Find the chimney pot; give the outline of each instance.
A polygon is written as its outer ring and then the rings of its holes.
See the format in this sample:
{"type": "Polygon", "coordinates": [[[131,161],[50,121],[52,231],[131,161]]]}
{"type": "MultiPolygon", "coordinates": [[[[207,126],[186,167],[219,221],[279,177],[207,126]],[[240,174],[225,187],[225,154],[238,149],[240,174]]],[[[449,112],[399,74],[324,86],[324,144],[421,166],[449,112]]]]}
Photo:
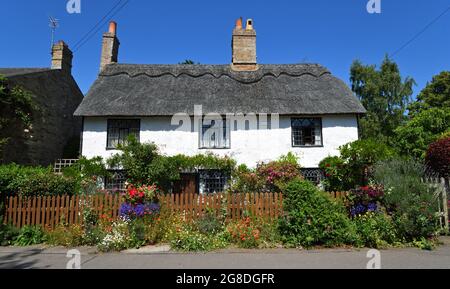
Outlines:
{"type": "Polygon", "coordinates": [[[239,30],[243,28],[243,24],[242,17],[241,17],[236,20],[236,24],[235,29],[239,29],[239,30]]]}
{"type": "Polygon", "coordinates": [[[252,19],[248,19],[246,25],[246,30],[253,30],[253,21],[252,19]]]}
{"type": "Polygon", "coordinates": [[[111,33],[115,35],[116,35],[117,29],[117,23],[115,21],[111,21],[109,25],[109,33],[111,33]]]}

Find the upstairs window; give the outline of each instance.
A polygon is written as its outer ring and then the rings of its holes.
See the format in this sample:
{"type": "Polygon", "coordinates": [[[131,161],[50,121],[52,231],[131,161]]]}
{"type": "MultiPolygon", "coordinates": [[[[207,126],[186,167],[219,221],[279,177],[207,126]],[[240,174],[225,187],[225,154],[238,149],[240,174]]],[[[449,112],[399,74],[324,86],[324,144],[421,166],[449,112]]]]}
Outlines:
{"type": "Polygon", "coordinates": [[[200,149],[226,149],[230,148],[230,135],[229,126],[227,125],[227,121],[224,119],[220,121],[215,120],[203,121],[201,126],[200,139],[200,149]]]}
{"type": "Polygon", "coordinates": [[[108,119],[107,143],[107,149],[115,149],[119,144],[122,145],[126,144],[129,135],[133,135],[138,141],[140,137],[140,119],[108,119]]]}
{"type": "Polygon", "coordinates": [[[322,132],[322,120],[319,118],[295,118],[291,120],[292,132],[292,147],[304,147],[321,146],[323,145],[322,132]]]}

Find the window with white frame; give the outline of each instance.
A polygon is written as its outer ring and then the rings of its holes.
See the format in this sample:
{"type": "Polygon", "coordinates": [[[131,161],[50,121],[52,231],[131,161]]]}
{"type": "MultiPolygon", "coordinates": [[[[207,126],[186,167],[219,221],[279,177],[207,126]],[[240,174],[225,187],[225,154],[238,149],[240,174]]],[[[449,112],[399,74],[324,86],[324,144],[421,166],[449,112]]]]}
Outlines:
{"type": "Polygon", "coordinates": [[[204,120],[201,125],[200,136],[200,149],[225,149],[230,148],[230,131],[226,119],[204,120]]]}
{"type": "Polygon", "coordinates": [[[107,143],[107,149],[115,149],[118,145],[122,145],[126,144],[129,135],[133,135],[138,141],[140,137],[140,119],[108,119],[107,143]]]}
{"type": "Polygon", "coordinates": [[[322,130],[322,120],[319,118],[294,118],[291,120],[292,134],[292,147],[302,147],[321,146],[323,145],[322,130]]]}

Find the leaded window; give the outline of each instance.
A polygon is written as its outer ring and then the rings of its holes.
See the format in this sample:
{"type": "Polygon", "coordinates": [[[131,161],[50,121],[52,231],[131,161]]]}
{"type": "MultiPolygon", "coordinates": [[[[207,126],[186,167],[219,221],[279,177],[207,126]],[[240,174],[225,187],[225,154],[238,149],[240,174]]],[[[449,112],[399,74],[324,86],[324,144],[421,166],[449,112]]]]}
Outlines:
{"type": "Polygon", "coordinates": [[[127,143],[128,136],[133,135],[138,141],[140,137],[140,119],[108,119],[107,143],[107,149],[115,149],[119,145],[123,145],[127,143]]]}
{"type": "Polygon", "coordinates": [[[229,174],[223,171],[219,170],[199,170],[200,193],[203,194],[207,194],[224,193],[227,188],[229,180],[229,174]]]}
{"type": "Polygon", "coordinates": [[[322,132],[322,122],[320,118],[293,118],[291,122],[292,130],[292,145],[295,147],[319,146],[323,146],[322,132]]]}
{"type": "Polygon", "coordinates": [[[125,171],[120,170],[118,171],[111,171],[109,176],[105,178],[105,188],[107,191],[114,192],[125,191],[126,189],[126,184],[127,176],[125,171]]]}
{"type": "Polygon", "coordinates": [[[317,185],[323,181],[325,179],[323,170],[321,169],[317,169],[311,168],[313,169],[304,168],[306,169],[301,169],[301,172],[303,176],[306,180],[308,180],[317,185]]]}
{"type": "Polygon", "coordinates": [[[222,119],[223,120],[211,120],[207,121],[207,120],[203,121],[201,126],[200,141],[200,148],[205,149],[225,149],[230,148],[230,134],[229,127],[226,120],[222,119]]]}

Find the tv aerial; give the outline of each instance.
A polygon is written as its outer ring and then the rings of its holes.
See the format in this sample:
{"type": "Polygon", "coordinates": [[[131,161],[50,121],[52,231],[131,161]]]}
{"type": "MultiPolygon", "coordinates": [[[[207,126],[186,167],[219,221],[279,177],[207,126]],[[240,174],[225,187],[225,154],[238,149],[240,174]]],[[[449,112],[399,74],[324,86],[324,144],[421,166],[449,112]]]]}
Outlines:
{"type": "Polygon", "coordinates": [[[51,29],[51,48],[53,47],[54,43],[54,38],[56,30],[59,26],[59,19],[55,19],[54,17],[50,16],[49,18],[50,24],[49,22],[49,26],[51,29]]]}

